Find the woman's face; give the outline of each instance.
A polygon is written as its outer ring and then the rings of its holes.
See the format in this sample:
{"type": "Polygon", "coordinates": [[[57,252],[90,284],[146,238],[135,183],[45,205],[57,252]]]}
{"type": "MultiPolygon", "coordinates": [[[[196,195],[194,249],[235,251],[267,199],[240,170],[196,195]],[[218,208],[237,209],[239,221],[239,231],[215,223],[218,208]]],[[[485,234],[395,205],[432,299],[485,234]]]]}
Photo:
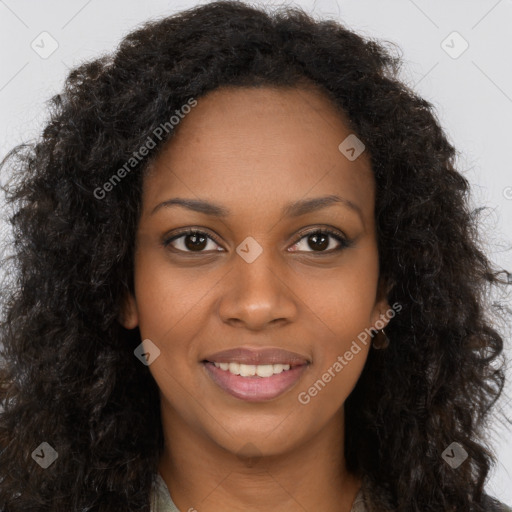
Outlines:
{"type": "Polygon", "coordinates": [[[187,429],[236,454],[248,441],[261,454],[277,454],[298,446],[343,416],[343,405],[363,369],[370,344],[358,343],[358,335],[381,318],[389,307],[378,286],[379,267],[374,216],[375,184],[367,152],[352,152],[349,138],[339,150],[340,145],[351,133],[324,95],[310,89],[223,88],[206,95],[181,122],[175,136],[157,159],[150,174],[145,178],[135,260],[135,294],[128,299],[122,324],[131,329],[138,325],[146,349],[151,353],[156,345],[161,353],[148,366],[160,389],[164,429],[187,429]],[[261,362],[256,376],[235,375],[237,371],[252,373],[244,364],[261,362]],[[349,359],[344,356],[357,341],[360,350],[349,359]],[[198,235],[182,235],[188,227],[203,232],[198,235]],[[222,356],[214,354],[231,349],[247,349],[222,356]],[[259,352],[266,349],[281,349],[289,353],[259,352]],[[212,363],[231,363],[227,370],[212,363]],[[319,201],[328,196],[339,200],[319,201]],[[315,392],[308,391],[318,381],[315,392]],[[166,203],[172,200],[189,204],[166,203]]]}

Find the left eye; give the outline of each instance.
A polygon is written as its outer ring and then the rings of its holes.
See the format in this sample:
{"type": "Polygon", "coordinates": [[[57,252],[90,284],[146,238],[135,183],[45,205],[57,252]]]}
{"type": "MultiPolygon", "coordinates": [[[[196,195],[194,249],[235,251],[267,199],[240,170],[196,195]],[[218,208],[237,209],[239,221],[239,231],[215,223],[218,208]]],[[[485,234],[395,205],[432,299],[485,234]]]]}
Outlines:
{"type": "MultiPolygon", "coordinates": [[[[302,234],[300,237],[291,247],[296,249],[291,252],[334,252],[350,246],[350,242],[345,238],[336,232],[328,230],[315,230],[302,234]],[[313,247],[313,251],[304,250],[304,244],[308,244],[309,248],[313,247]],[[331,243],[333,239],[338,242],[338,246],[331,247],[331,243]]],[[[218,245],[217,240],[212,236],[202,231],[194,230],[190,230],[174,236],[164,241],[163,244],[166,248],[171,245],[176,252],[195,253],[208,252],[208,243],[212,242],[213,246],[218,245]]],[[[223,250],[210,247],[210,252],[213,251],[221,252],[223,250]]]]}
{"type": "MultiPolygon", "coordinates": [[[[310,247],[316,247],[311,251],[304,251],[307,252],[335,252],[347,247],[350,245],[349,241],[337,233],[329,230],[316,230],[303,234],[292,247],[298,247],[302,244],[302,248],[306,243],[310,247]],[[329,239],[338,241],[338,246],[332,247],[329,239]],[[305,242],[301,241],[305,239],[305,242]]],[[[299,252],[304,249],[298,248],[299,252]]]]}

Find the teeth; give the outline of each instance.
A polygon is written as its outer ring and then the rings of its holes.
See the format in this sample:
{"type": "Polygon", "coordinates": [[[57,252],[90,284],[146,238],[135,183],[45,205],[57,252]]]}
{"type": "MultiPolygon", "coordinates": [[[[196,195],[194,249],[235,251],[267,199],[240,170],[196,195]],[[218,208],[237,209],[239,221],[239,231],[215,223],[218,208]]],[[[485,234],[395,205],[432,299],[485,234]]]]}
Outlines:
{"type": "MultiPolygon", "coordinates": [[[[239,372],[240,376],[245,377],[253,376],[256,375],[256,366],[254,365],[250,365],[240,364],[239,367],[239,372]]],[[[229,367],[228,370],[229,372],[229,367]]]]}
{"type": "Polygon", "coordinates": [[[222,370],[227,371],[235,375],[239,375],[243,377],[257,376],[262,377],[269,377],[274,374],[278,374],[291,368],[289,364],[280,364],[254,365],[240,364],[235,362],[229,363],[224,362],[220,363],[215,362],[214,365],[222,370]]]}

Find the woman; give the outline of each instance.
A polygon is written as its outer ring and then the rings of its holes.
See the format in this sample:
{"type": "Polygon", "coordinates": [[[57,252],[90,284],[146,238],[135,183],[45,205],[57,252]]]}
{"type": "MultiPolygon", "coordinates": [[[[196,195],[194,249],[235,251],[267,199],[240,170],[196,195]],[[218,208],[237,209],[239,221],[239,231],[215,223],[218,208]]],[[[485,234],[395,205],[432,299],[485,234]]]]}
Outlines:
{"type": "Polygon", "coordinates": [[[486,495],[484,487],[495,458],[483,439],[485,423],[502,390],[505,376],[498,362],[504,345],[482,292],[487,285],[504,286],[511,274],[494,269],[479,246],[477,225],[467,202],[469,183],[454,167],[455,149],[448,143],[431,106],[396,79],[400,60],[375,41],[366,40],[333,21],[317,22],[294,8],[272,15],[237,2],[216,2],[145,25],[128,35],[115,53],[85,64],[70,73],[62,93],[52,98],[53,114],[38,144],[16,147],[2,164],[14,175],[5,188],[15,235],[15,254],[3,263],[14,278],[4,293],[2,412],[0,418],[0,505],[4,511],[148,511],[305,510],[344,511],[511,510],[486,495]]]}

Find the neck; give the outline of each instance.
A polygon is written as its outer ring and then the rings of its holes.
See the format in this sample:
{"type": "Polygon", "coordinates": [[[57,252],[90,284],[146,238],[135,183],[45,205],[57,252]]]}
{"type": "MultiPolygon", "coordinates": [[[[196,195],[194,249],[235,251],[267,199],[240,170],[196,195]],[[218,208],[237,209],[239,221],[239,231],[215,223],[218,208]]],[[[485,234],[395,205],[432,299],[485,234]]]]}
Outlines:
{"type": "MultiPolygon", "coordinates": [[[[238,454],[228,450],[200,432],[194,431],[187,425],[169,408],[162,406],[162,413],[165,447],[158,469],[168,488],[175,504],[182,512],[196,509],[202,512],[218,512],[228,510],[243,510],[266,511],[278,507],[281,512],[302,512],[306,510],[321,510],[325,512],[350,512],[355,497],[361,485],[361,478],[351,474],[346,470],[343,450],[344,430],[344,420],[343,409],[320,431],[313,437],[285,452],[264,454],[249,453],[252,445],[248,442],[244,448],[248,455],[257,455],[252,458],[243,458],[238,454]]],[[[276,428],[271,435],[278,436],[280,432],[276,428]]]]}

